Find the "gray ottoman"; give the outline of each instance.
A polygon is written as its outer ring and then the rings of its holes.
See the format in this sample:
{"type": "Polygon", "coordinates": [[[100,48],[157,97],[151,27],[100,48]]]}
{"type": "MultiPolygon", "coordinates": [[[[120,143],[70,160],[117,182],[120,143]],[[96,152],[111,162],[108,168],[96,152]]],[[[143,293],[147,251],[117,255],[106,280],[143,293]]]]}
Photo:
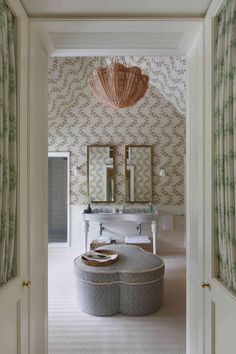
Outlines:
{"type": "Polygon", "coordinates": [[[97,249],[110,249],[116,251],[119,255],[119,259],[114,265],[99,267],[88,266],[81,262],[81,255],[74,260],[74,267],[76,279],[76,286],[79,305],[82,312],[96,316],[108,316],[120,313],[131,316],[140,316],[150,314],[156,311],[162,306],[163,296],[164,266],[163,260],[158,256],[144,251],[138,247],[125,245],[114,245],[110,246],[104,246],[97,249]]]}

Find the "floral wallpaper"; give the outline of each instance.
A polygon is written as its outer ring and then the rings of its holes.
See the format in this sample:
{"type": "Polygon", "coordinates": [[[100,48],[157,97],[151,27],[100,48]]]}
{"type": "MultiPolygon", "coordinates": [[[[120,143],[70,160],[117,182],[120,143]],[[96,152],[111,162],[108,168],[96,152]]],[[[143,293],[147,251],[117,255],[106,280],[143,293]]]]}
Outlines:
{"type": "Polygon", "coordinates": [[[185,130],[185,84],[186,62],[184,57],[129,57],[125,58],[128,65],[136,65],[141,67],[150,78],[148,92],[134,107],[116,110],[101,103],[92,95],[87,83],[88,76],[94,68],[108,64],[111,58],[101,57],[55,57],[49,59],[48,83],[49,97],[49,151],[71,151],[71,169],[70,186],[71,204],[83,204],[87,199],[87,145],[98,144],[111,144],[116,145],[116,202],[125,202],[125,145],[132,144],[138,144],[153,145],[154,158],[153,165],[154,202],[163,205],[184,205],[184,192],[185,130]],[[166,172],[166,177],[158,177],[161,166],[166,172]],[[79,166],[79,175],[75,177],[74,172],[76,166],[79,166]]]}

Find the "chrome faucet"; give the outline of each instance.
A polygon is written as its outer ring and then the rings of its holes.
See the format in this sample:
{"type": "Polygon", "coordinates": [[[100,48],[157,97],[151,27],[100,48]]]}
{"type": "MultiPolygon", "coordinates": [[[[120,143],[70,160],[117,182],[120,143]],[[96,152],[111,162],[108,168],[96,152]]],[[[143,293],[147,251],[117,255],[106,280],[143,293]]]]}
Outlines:
{"type": "Polygon", "coordinates": [[[99,235],[102,236],[102,233],[105,228],[101,222],[100,224],[99,235]]]}
{"type": "Polygon", "coordinates": [[[139,236],[141,236],[142,228],[141,224],[138,224],[137,227],[137,231],[139,232],[139,236]]]}

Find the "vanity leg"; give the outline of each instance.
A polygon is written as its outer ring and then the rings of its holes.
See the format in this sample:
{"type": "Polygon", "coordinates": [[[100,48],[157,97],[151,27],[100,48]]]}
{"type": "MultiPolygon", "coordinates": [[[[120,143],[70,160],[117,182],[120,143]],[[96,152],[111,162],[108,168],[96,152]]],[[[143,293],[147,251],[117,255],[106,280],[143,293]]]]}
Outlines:
{"type": "Polygon", "coordinates": [[[89,221],[85,220],[84,223],[84,231],[83,229],[84,233],[84,241],[83,239],[84,243],[84,252],[87,252],[87,243],[89,228],[89,221]]]}
{"type": "Polygon", "coordinates": [[[158,230],[157,225],[157,221],[152,221],[151,225],[151,229],[153,238],[153,253],[156,254],[157,252],[157,228],[158,230]]]}

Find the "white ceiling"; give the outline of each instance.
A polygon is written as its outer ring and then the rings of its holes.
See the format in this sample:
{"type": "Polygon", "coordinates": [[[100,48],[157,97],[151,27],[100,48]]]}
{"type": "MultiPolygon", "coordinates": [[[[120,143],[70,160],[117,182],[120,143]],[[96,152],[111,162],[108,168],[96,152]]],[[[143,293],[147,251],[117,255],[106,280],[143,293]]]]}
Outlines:
{"type": "Polygon", "coordinates": [[[128,55],[144,56],[147,55],[170,55],[185,56],[190,48],[192,43],[202,24],[202,20],[139,20],[91,20],[40,20],[34,19],[32,24],[45,48],[50,56],[65,56],[128,55]]]}
{"type": "Polygon", "coordinates": [[[133,16],[150,17],[157,16],[204,16],[212,0],[21,0],[22,4],[29,15],[34,16],[55,16],[59,15],[82,16],[133,16]]]}

